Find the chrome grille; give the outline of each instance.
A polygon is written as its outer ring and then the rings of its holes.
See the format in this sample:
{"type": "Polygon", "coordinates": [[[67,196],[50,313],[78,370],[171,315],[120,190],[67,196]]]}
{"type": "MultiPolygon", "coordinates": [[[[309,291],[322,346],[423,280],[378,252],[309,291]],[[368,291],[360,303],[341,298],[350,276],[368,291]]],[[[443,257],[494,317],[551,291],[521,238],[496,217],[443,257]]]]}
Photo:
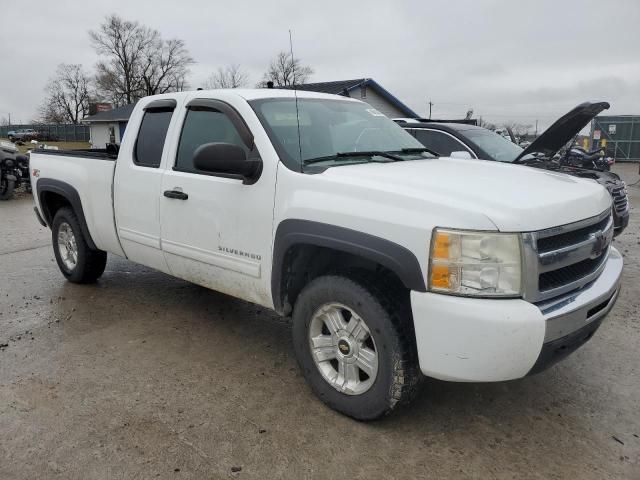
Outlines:
{"type": "Polygon", "coordinates": [[[613,205],[616,213],[620,214],[624,214],[628,207],[628,201],[625,186],[615,187],[611,189],[611,194],[613,198],[613,205]]]}
{"type": "Polygon", "coordinates": [[[525,299],[534,302],[546,300],[582,287],[599,276],[604,266],[613,236],[613,220],[610,209],[597,216],[575,223],[540,231],[525,233],[523,237],[525,258],[525,299]]]}

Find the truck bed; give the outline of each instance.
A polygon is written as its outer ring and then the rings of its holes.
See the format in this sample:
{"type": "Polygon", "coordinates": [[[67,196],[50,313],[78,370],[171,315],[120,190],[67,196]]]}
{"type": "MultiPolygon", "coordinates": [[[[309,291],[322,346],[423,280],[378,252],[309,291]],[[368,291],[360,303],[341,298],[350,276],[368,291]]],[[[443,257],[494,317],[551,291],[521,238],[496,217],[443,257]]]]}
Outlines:
{"type": "Polygon", "coordinates": [[[56,188],[74,191],[79,200],[90,235],[97,248],[124,256],[116,232],[113,208],[113,198],[112,185],[117,157],[112,153],[105,150],[33,150],[30,156],[30,168],[32,175],[32,185],[38,208],[50,225],[52,219],[42,207],[40,191],[45,184],[54,184],[56,188]]]}

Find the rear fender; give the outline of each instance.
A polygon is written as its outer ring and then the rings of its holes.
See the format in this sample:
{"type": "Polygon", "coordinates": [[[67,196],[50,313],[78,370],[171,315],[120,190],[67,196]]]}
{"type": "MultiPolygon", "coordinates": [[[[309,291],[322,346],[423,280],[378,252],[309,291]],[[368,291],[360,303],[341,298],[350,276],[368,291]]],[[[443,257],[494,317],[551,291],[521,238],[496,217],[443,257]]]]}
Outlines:
{"type": "Polygon", "coordinates": [[[46,202],[46,197],[48,192],[60,195],[68,201],[78,218],[83,234],[90,248],[96,250],[98,249],[93,240],[89,231],[86,221],[85,216],[80,197],[76,189],[71,185],[65,182],[58,180],[45,178],[41,178],[37,180],[36,188],[36,192],[39,203],[42,209],[44,219],[48,226],[51,228],[54,214],[49,208],[46,202]]]}

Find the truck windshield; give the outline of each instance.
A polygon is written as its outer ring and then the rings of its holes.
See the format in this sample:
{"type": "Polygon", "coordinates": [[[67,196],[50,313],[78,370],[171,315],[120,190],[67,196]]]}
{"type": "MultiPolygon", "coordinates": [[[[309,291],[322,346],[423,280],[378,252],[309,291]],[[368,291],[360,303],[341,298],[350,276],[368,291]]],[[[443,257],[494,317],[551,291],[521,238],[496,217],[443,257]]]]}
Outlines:
{"type": "Polygon", "coordinates": [[[377,161],[394,161],[408,159],[423,159],[430,156],[419,142],[394,122],[367,104],[346,100],[298,98],[298,116],[296,112],[296,102],[294,98],[271,98],[251,101],[250,103],[268,134],[284,164],[291,169],[299,171],[302,165],[311,164],[328,166],[377,161]],[[353,154],[362,151],[362,155],[353,154]]]}

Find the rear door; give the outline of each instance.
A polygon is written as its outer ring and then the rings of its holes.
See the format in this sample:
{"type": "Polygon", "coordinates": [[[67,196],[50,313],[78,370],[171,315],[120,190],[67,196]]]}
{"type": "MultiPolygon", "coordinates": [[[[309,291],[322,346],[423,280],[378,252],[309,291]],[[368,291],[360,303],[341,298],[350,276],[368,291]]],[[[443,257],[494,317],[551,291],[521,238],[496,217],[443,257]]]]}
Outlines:
{"type": "Polygon", "coordinates": [[[160,202],[162,178],[164,171],[161,167],[165,142],[177,103],[172,99],[154,100],[141,110],[137,110],[129,121],[127,135],[133,141],[125,142],[119,154],[114,181],[114,204],[115,218],[118,234],[123,249],[128,259],[156,269],[167,272],[168,268],[161,249],[160,214],[160,202]]]}
{"type": "Polygon", "coordinates": [[[194,151],[201,145],[214,142],[232,143],[255,155],[262,149],[272,148],[263,130],[255,139],[255,146],[249,148],[237,125],[254,134],[244,121],[248,116],[259,127],[258,120],[246,101],[235,95],[222,95],[218,100],[193,98],[180,111],[181,126],[172,139],[177,138],[162,180],[162,196],[160,200],[160,215],[162,227],[162,246],[171,274],[212,289],[267,306],[272,304],[268,282],[270,271],[271,245],[276,166],[264,160],[262,175],[255,184],[246,185],[238,179],[214,175],[197,170],[193,164],[194,151]]]}

